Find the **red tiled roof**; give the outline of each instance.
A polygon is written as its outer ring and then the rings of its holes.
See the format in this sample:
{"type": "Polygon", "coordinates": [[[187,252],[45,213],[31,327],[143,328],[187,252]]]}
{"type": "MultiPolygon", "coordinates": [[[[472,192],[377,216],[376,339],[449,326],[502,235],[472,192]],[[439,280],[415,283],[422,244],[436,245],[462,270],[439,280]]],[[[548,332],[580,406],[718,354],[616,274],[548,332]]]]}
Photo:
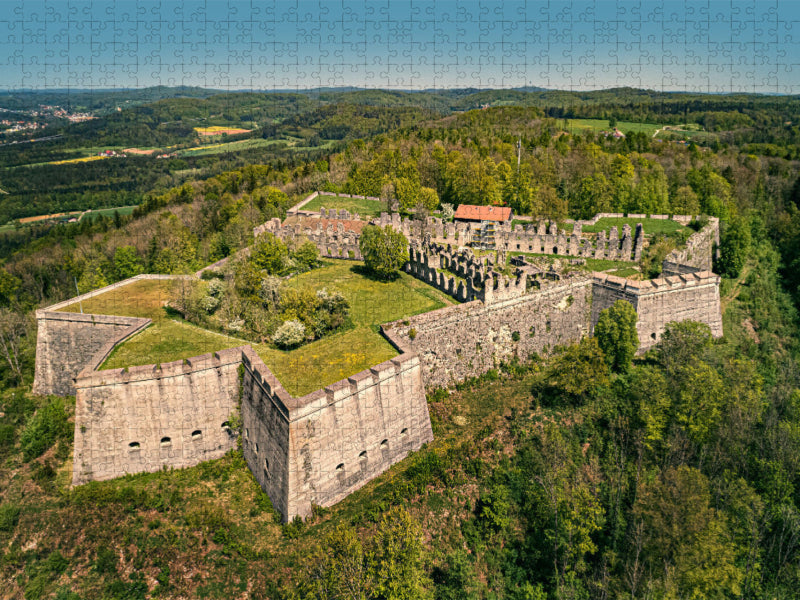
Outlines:
{"type": "Polygon", "coordinates": [[[454,217],[456,219],[482,221],[508,221],[511,217],[511,207],[460,205],[456,211],[454,217]]]}

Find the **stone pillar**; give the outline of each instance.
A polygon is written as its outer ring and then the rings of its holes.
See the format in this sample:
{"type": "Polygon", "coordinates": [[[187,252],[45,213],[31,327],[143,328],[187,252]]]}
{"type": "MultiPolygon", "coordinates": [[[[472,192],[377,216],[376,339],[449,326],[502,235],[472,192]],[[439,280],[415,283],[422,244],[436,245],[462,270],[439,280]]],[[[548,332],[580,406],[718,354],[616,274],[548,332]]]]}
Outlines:
{"type": "Polygon", "coordinates": [[[606,259],[606,248],[607,244],[605,231],[601,231],[598,236],[597,241],[595,252],[595,259],[606,259]]]}
{"type": "Polygon", "coordinates": [[[631,258],[632,247],[631,228],[629,224],[625,224],[623,227],[622,248],[620,258],[624,260],[630,260],[631,258]]]}
{"type": "Polygon", "coordinates": [[[634,255],[633,257],[635,261],[639,261],[641,259],[642,249],[643,251],[644,237],[643,226],[640,222],[636,226],[636,231],[634,241],[634,255]]]}
{"type": "Polygon", "coordinates": [[[610,234],[609,238],[608,247],[607,257],[614,260],[618,258],[619,250],[619,245],[618,230],[616,226],[612,226],[610,230],[610,234]]]}

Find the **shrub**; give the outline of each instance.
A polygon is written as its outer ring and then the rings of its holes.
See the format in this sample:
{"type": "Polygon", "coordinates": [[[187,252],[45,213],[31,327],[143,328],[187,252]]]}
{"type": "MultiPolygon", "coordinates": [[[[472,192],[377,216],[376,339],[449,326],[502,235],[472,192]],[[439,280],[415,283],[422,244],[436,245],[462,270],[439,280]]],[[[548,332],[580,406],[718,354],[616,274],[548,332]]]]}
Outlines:
{"type": "Polygon", "coordinates": [[[63,398],[52,398],[48,403],[29,418],[20,440],[24,459],[29,460],[42,455],[60,437],[69,435],[70,430],[63,398]]]}
{"type": "Polygon", "coordinates": [[[115,552],[105,546],[100,546],[97,550],[96,559],[94,565],[95,570],[100,574],[109,573],[117,573],[117,556],[115,552]]]}
{"type": "Polygon", "coordinates": [[[20,508],[18,505],[10,503],[7,503],[0,505],[0,531],[8,532],[12,532],[18,523],[20,512],[20,508]]]}
{"type": "Polygon", "coordinates": [[[304,325],[298,320],[288,320],[281,325],[273,336],[273,342],[280,347],[285,348],[292,348],[302,343],[305,339],[305,334],[306,330],[304,325]]]}
{"type": "Polygon", "coordinates": [[[416,338],[417,334],[417,332],[415,328],[411,328],[408,333],[410,339],[412,340],[416,338]]]}
{"type": "Polygon", "coordinates": [[[594,334],[610,368],[618,372],[623,372],[627,371],[639,346],[639,342],[636,324],[638,317],[636,311],[630,303],[624,300],[617,300],[612,306],[600,312],[599,318],[594,330],[594,334]]]}

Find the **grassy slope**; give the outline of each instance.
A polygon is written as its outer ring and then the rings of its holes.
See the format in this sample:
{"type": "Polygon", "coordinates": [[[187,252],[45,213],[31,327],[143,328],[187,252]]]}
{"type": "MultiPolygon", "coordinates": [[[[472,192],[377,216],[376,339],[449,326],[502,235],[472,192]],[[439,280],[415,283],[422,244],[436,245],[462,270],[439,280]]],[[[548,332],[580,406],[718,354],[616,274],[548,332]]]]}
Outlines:
{"type": "MultiPolygon", "coordinates": [[[[154,322],[151,326],[114,350],[102,367],[107,369],[138,365],[169,362],[247,343],[239,339],[204,330],[187,323],[169,318],[164,307],[171,295],[172,280],[141,280],[82,302],[83,313],[108,314],[151,318],[154,322]]],[[[66,312],[80,312],[80,307],[77,303],[61,309],[66,312]]]]}
{"type": "MultiPolygon", "coordinates": [[[[354,328],[331,335],[291,351],[282,351],[263,344],[252,345],[290,393],[294,395],[303,395],[396,356],[398,352],[379,334],[377,325],[454,303],[452,299],[406,274],[391,282],[373,281],[362,274],[362,262],[327,260],[324,267],[289,280],[289,285],[314,289],[328,288],[340,290],[349,301],[354,328]]],[[[152,318],[154,324],[116,349],[105,363],[104,368],[109,368],[167,362],[248,343],[244,340],[212,332],[168,317],[164,306],[170,296],[171,281],[143,280],[82,302],[84,313],[114,314],[152,318]]],[[[74,304],[62,310],[78,313],[79,307],[74,304]]]]}
{"type": "MultiPolygon", "coordinates": [[[[537,365],[529,374],[466,386],[444,398],[428,400],[436,439],[419,453],[397,465],[300,528],[282,528],[237,451],[192,468],[131,476],[69,490],[70,459],[52,449],[31,463],[24,463],[17,448],[0,462],[0,496],[5,504],[21,507],[17,524],[9,531],[0,530],[0,573],[5,579],[1,598],[21,597],[38,584],[42,597],[70,588],[84,598],[116,597],[108,591],[126,585],[131,592],[140,573],[151,596],[207,598],[276,598],[275,585],[304,576],[299,564],[325,535],[341,523],[354,523],[362,535],[369,535],[381,513],[394,504],[403,504],[422,525],[431,568],[442,565],[446,554],[467,546],[463,523],[475,518],[473,508],[485,480],[514,450],[514,429],[550,419],[570,423],[570,411],[561,416],[549,409],[544,413],[531,407],[531,384],[541,370],[537,365]],[[420,476],[436,456],[440,459],[445,476],[420,476]],[[113,565],[98,558],[104,548],[113,550],[113,565]],[[52,558],[57,550],[68,565],[59,569],[52,558]],[[44,465],[50,465],[54,472],[48,475],[44,465]]],[[[735,292],[741,281],[724,293],[726,340],[742,338],[745,307],[735,292]]],[[[479,549],[472,558],[482,585],[478,597],[487,597],[495,566],[486,561],[490,551],[479,549]]],[[[7,403],[5,420],[13,417],[7,403]]],[[[10,392],[0,392],[8,403],[10,392]]]]}

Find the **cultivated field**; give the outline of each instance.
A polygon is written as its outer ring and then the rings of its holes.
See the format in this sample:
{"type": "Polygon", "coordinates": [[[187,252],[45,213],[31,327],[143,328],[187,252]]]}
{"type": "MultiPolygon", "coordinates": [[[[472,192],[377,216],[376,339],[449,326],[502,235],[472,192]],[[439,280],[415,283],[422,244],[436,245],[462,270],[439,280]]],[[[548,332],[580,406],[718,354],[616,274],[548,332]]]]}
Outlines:
{"type": "MultiPolygon", "coordinates": [[[[607,119],[568,119],[568,131],[571,133],[582,133],[588,130],[595,132],[606,131],[612,131],[607,119]]],[[[624,133],[633,132],[643,132],[651,136],[662,127],[661,125],[646,123],[618,121],[616,125],[617,129],[624,133]]]]}
{"type": "Polygon", "coordinates": [[[207,127],[197,127],[193,129],[201,136],[213,136],[225,134],[232,135],[247,133],[253,130],[234,128],[226,126],[209,126],[207,127]]]}

